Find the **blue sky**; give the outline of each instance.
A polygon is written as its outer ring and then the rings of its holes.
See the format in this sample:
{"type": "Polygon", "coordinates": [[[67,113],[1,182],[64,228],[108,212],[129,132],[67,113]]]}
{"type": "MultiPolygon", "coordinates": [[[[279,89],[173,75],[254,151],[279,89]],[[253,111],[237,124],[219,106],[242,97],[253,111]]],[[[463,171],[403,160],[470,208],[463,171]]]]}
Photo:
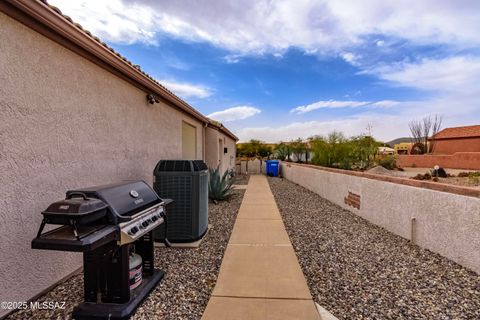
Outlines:
{"type": "Polygon", "coordinates": [[[386,141],[397,137],[409,135],[408,122],[430,114],[442,114],[445,126],[480,124],[480,1],[386,1],[376,0],[354,1],[329,0],[313,1],[240,1],[152,1],[147,0],[125,1],[118,0],[102,1],[87,0],[71,1],[49,0],[64,12],[117,50],[203,113],[221,121],[244,141],[253,138],[271,142],[328,133],[334,130],[342,131],[348,136],[365,133],[368,125],[377,139],[386,141]]]}

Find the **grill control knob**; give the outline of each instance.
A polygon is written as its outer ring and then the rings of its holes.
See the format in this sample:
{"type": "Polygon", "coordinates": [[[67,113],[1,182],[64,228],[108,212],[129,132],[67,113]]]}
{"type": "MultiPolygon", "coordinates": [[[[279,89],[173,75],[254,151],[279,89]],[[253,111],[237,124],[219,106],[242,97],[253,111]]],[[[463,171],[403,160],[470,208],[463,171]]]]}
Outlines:
{"type": "Polygon", "coordinates": [[[144,221],[142,224],[143,227],[147,227],[149,224],[149,222],[148,221],[144,221]]]}
{"type": "Polygon", "coordinates": [[[156,216],[154,216],[150,219],[154,222],[158,220],[158,217],[156,216]]]}
{"type": "Polygon", "coordinates": [[[139,229],[137,227],[133,227],[130,231],[129,233],[133,234],[137,233],[139,229]]]}

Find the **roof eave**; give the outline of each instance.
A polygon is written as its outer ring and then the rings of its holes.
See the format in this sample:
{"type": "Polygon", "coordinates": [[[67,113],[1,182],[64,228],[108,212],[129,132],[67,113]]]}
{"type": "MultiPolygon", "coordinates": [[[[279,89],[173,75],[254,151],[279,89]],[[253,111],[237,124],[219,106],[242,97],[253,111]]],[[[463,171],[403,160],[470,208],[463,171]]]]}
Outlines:
{"type": "Polygon", "coordinates": [[[63,37],[75,43],[129,78],[143,86],[202,122],[209,123],[209,119],[187,103],[169,91],[160,84],[136,67],[130,62],[98,39],[90,34],[74,23],[45,3],[37,1],[25,0],[6,0],[11,4],[20,10],[54,31],[63,37]]]}
{"type": "Polygon", "coordinates": [[[216,129],[222,132],[234,140],[237,141],[240,139],[235,135],[221,123],[211,119],[209,119],[208,124],[208,126],[216,129]]]}

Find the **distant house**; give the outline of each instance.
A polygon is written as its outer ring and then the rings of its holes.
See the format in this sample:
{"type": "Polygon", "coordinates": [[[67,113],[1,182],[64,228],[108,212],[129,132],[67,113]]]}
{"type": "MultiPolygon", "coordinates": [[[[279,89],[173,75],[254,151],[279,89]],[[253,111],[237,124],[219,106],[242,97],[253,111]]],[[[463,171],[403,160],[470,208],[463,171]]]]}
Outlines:
{"type": "Polygon", "coordinates": [[[414,143],[408,142],[401,142],[403,143],[398,143],[394,145],[394,150],[396,154],[401,154],[406,155],[410,153],[410,149],[412,148],[413,144],[414,143]]]}
{"type": "Polygon", "coordinates": [[[388,147],[378,147],[378,154],[381,155],[394,155],[395,151],[395,149],[388,147]]]}
{"type": "Polygon", "coordinates": [[[474,125],[472,126],[453,127],[444,129],[431,138],[429,138],[430,143],[434,142],[433,154],[453,154],[457,152],[480,152],[480,125],[474,125]]]}

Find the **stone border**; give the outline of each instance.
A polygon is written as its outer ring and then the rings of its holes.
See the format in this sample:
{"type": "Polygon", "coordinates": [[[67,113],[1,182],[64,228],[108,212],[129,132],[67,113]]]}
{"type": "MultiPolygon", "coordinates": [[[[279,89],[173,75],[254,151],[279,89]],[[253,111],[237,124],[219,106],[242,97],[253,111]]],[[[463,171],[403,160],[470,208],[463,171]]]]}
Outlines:
{"type": "Polygon", "coordinates": [[[404,185],[421,188],[467,196],[478,198],[480,198],[480,190],[472,188],[446,184],[438,182],[423,181],[406,178],[379,175],[363,172],[339,169],[307,164],[284,162],[287,167],[292,166],[292,165],[306,167],[324,171],[360,177],[370,179],[394,183],[404,185]]]}

